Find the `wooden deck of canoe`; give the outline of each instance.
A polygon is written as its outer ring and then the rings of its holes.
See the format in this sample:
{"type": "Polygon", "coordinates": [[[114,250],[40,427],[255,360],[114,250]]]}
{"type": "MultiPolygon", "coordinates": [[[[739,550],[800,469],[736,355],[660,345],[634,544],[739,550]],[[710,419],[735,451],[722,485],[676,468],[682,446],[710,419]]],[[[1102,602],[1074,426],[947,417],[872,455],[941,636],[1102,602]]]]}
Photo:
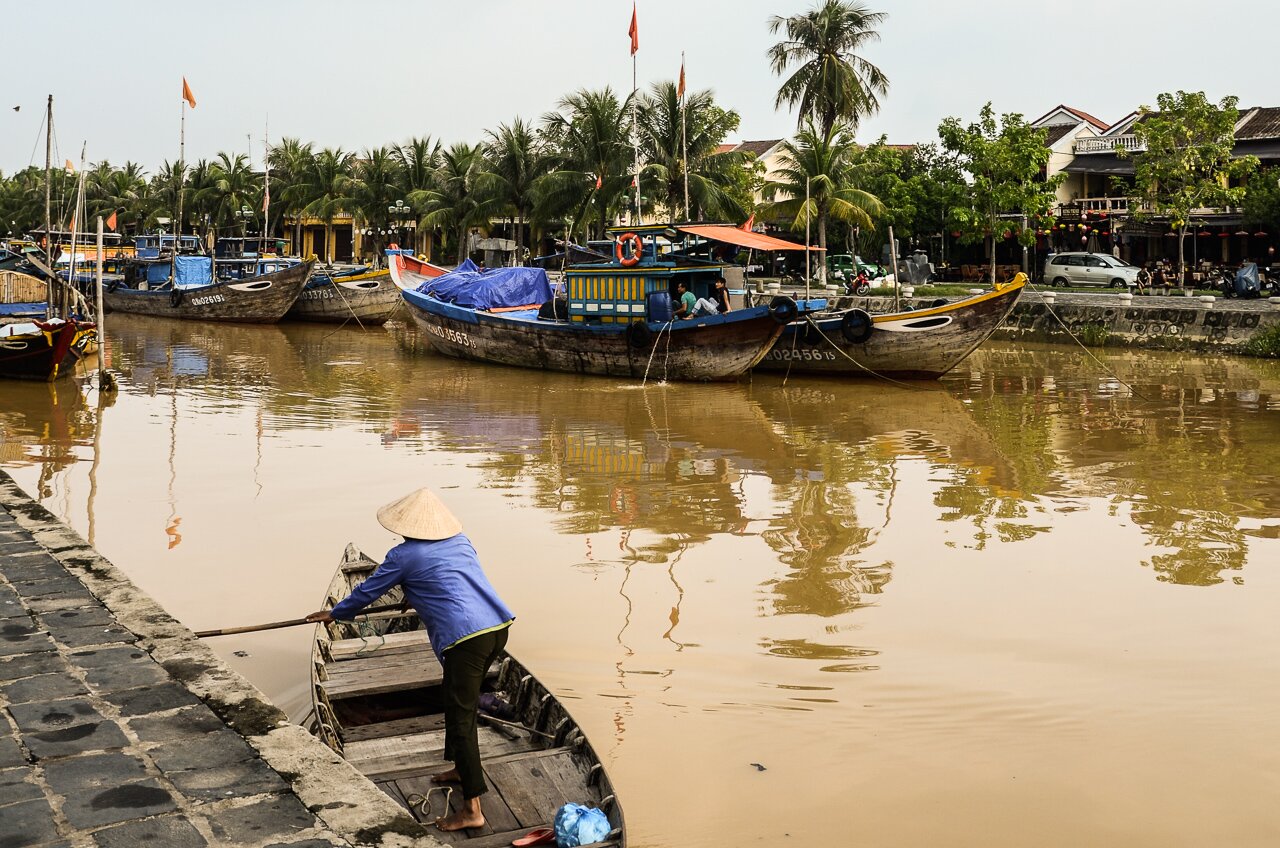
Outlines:
{"type": "MultiPolygon", "coordinates": [[[[403,626],[414,614],[385,613],[369,616],[365,624],[336,623],[329,626],[339,632],[362,632],[375,634],[326,640],[324,628],[317,628],[314,696],[320,721],[319,735],[332,745],[336,741],[344,758],[428,826],[438,816],[459,808],[463,799],[455,783],[452,795],[430,778],[452,766],[444,760],[444,723],[441,686],[444,673],[422,629],[380,633],[376,631],[403,626]]],[[[447,833],[431,830],[437,840],[478,848],[501,846],[537,827],[550,826],[556,811],[568,801],[602,807],[618,829],[611,840],[598,846],[623,846],[620,809],[614,809],[610,783],[589,744],[557,700],[513,658],[506,655],[489,674],[491,687],[516,708],[522,728],[482,720],[479,733],[480,752],[489,788],[482,801],[487,824],[482,828],[447,833]]],[[[371,564],[367,560],[341,568],[350,586],[369,574],[371,564]]],[[[331,595],[341,596],[344,586],[336,585],[331,595]]]]}

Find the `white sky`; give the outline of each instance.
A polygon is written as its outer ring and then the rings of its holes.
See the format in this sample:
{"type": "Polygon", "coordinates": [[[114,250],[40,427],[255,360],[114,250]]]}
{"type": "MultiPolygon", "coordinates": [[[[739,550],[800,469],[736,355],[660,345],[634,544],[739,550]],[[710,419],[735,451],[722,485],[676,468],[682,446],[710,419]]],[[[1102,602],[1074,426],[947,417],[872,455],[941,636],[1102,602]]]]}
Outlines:
{"type": "MultiPolygon", "coordinates": [[[[138,161],[150,172],[178,152],[181,77],[186,74],[199,105],[187,113],[187,161],[250,148],[260,162],[265,123],[274,139],[287,135],[354,150],[427,134],[447,142],[480,140],[484,130],[517,116],[536,119],[567,92],[584,87],[630,90],[629,0],[475,0],[471,2],[286,0],[107,3],[98,1],[37,3],[7,17],[0,87],[4,92],[0,117],[0,172],[43,163],[42,110],[45,95],[54,94],[59,159],[78,159],[81,142],[88,140],[88,161],[138,161]]],[[[1280,105],[1272,40],[1280,28],[1280,5],[1266,0],[1172,0],[923,2],[919,0],[867,0],[869,7],[889,13],[881,39],[866,55],[888,75],[892,87],[879,115],[865,122],[859,137],[870,142],[883,133],[896,143],[933,140],[939,120],[951,114],[970,120],[985,101],[1033,120],[1061,101],[1113,122],[1162,91],[1202,89],[1213,99],[1236,93],[1244,105],[1280,105]]],[[[779,138],[795,127],[793,115],[773,109],[778,82],[767,65],[768,18],[805,11],[814,0],[639,0],[640,84],[676,77],[684,49],[690,88],[713,88],[719,102],[743,116],[739,139],[779,138]]]]}

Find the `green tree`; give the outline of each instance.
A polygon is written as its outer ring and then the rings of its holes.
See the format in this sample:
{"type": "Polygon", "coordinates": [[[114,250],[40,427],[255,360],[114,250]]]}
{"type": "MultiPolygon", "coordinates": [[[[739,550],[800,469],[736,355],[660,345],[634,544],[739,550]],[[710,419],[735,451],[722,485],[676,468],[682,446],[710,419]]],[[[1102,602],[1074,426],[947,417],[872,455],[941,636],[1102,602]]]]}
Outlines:
{"type": "Polygon", "coordinates": [[[748,154],[734,151],[717,152],[725,137],[738,129],[740,119],[737,112],[723,109],[715,104],[712,92],[708,90],[687,93],[683,106],[685,128],[682,140],[681,114],[682,106],[675,82],[665,81],[654,84],[651,94],[640,100],[638,117],[643,159],[648,161],[641,178],[665,208],[666,215],[674,219],[684,214],[685,147],[688,154],[689,219],[696,220],[707,217],[723,220],[741,221],[749,214],[734,190],[748,161],[748,154]]]}
{"type": "Polygon", "coordinates": [[[884,214],[877,218],[874,229],[861,231],[861,242],[854,249],[861,252],[877,250],[887,237],[887,228],[893,225],[896,237],[924,241],[940,235],[947,227],[950,212],[967,188],[953,159],[933,144],[918,145],[906,150],[889,146],[884,137],[864,148],[859,158],[863,187],[879,198],[885,207],[884,214]]]}
{"type": "Polygon", "coordinates": [[[215,237],[220,228],[240,226],[241,236],[247,236],[248,220],[240,212],[246,208],[256,213],[260,207],[263,187],[261,178],[251,167],[247,155],[221,152],[209,166],[208,183],[197,193],[196,203],[207,209],[215,237]]]}
{"type": "MultiPolygon", "coordinates": [[[[784,218],[793,230],[803,232],[812,221],[817,227],[818,245],[826,256],[828,222],[833,220],[870,228],[874,219],[884,211],[880,200],[859,186],[860,174],[856,164],[859,149],[853,139],[851,127],[837,123],[825,136],[810,121],[797,135],[794,141],[783,141],[776,171],[778,178],[765,184],[764,193],[767,198],[781,197],[766,205],[765,214],[784,218]]],[[[819,262],[819,280],[826,285],[826,262],[819,262]]]]}
{"type": "Polygon", "coordinates": [[[336,216],[352,209],[354,182],[352,176],[353,154],[337,149],[325,148],[312,158],[304,171],[298,192],[305,201],[300,214],[321,218],[325,221],[325,261],[332,263],[334,254],[333,221],[336,216]]]}
{"type": "Polygon", "coordinates": [[[863,5],[842,0],[825,0],[807,13],[785,17],[773,17],[770,22],[770,33],[784,31],[786,38],[769,49],[767,54],[774,74],[782,75],[793,65],[797,66],[779,89],[775,106],[798,106],[799,126],[810,120],[815,122],[822,137],[829,136],[838,122],[849,122],[855,129],[862,118],[879,111],[881,97],[888,93],[888,80],[882,71],[858,54],[868,45],[879,40],[877,28],[887,17],[885,13],[870,11],[863,5]]]}
{"type": "MultiPolygon", "coordinates": [[[[401,166],[393,148],[378,147],[366,150],[355,162],[352,192],[352,210],[375,231],[386,231],[392,227],[388,209],[401,199],[401,166]]],[[[376,253],[381,256],[385,244],[381,236],[377,235],[374,240],[376,253]]]]}
{"type": "Polygon", "coordinates": [[[1261,170],[1248,181],[1244,201],[1244,220],[1246,224],[1267,226],[1280,229],[1280,168],[1271,167],[1261,170]]]}
{"type": "Polygon", "coordinates": [[[560,99],[557,111],[543,115],[543,132],[550,156],[550,171],[537,181],[535,191],[535,219],[544,222],[567,218],[578,223],[595,222],[601,234],[610,216],[626,208],[633,169],[633,153],[628,134],[630,125],[630,98],[619,100],[612,90],[607,87],[596,91],[583,89],[560,99]]]}
{"type": "Polygon", "coordinates": [[[1047,180],[1044,175],[1050,152],[1045,143],[1047,130],[1033,128],[1019,113],[1004,114],[997,123],[991,104],[986,103],[977,122],[964,127],[956,117],[947,117],[938,128],[943,148],[968,177],[967,191],[950,212],[951,224],[962,233],[961,240],[969,243],[990,240],[990,279],[995,282],[996,253],[994,243],[997,233],[1012,231],[1024,246],[1034,245],[1034,226],[1022,227],[1022,219],[1038,220],[1048,214],[1056,199],[1055,189],[1066,176],[1060,173],[1047,180]]]}
{"type": "MultiPolygon", "coordinates": [[[[1258,166],[1258,160],[1251,156],[1233,158],[1234,126],[1239,119],[1236,96],[1224,97],[1217,106],[1207,100],[1204,92],[1178,92],[1157,95],[1157,111],[1143,105],[1133,130],[1144,150],[1134,156],[1135,189],[1144,204],[1130,213],[1134,219],[1165,218],[1178,233],[1179,279],[1185,280],[1184,242],[1193,209],[1239,206],[1245,195],[1244,186],[1230,186],[1231,179],[1243,179],[1258,166]]],[[[1117,146],[1117,155],[1124,157],[1128,152],[1117,146]]]]}
{"type": "Polygon", "coordinates": [[[471,228],[487,226],[491,215],[499,206],[491,175],[486,172],[482,146],[459,143],[442,152],[439,165],[432,180],[433,187],[412,193],[408,199],[417,210],[421,210],[420,224],[443,229],[456,237],[456,261],[459,265],[466,257],[468,245],[468,232],[471,228]]]}
{"type": "MultiPolygon", "coordinates": [[[[295,252],[301,251],[301,215],[306,203],[304,187],[304,177],[314,155],[311,142],[305,143],[295,137],[283,137],[278,145],[271,147],[266,157],[270,166],[271,210],[276,221],[282,224],[285,217],[292,217],[294,221],[293,247],[295,252]]],[[[275,233],[275,223],[268,222],[267,232],[275,233]]]]}
{"type": "Polygon", "coordinates": [[[515,239],[518,257],[523,256],[525,222],[532,209],[534,201],[534,183],[544,172],[542,142],[532,126],[518,117],[509,124],[500,124],[496,131],[488,131],[485,149],[488,170],[493,179],[498,201],[516,218],[515,239]]]}
{"type": "MultiPolygon", "coordinates": [[[[435,172],[440,163],[440,143],[427,136],[412,138],[407,142],[396,147],[395,154],[400,165],[401,183],[401,191],[399,199],[407,198],[414,192],[423,191],[432,187],[435,172]]],[[[422,252],[425,248],[425,232],[419,227],[415,232],[415,252],[422,252]]]]}

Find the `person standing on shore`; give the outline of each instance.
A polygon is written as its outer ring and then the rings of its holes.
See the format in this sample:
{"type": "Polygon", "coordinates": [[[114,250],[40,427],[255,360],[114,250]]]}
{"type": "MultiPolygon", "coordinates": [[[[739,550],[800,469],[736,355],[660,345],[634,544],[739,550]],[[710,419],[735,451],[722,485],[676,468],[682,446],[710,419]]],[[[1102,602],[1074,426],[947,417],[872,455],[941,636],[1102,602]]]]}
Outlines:
{"type": "Polygon", "coordinates": [[[445,700],[445,758],[456,767],[433,778],[433,783],[461,783],[464,803],[457,812],[437,818],[435,823],[443,832],[484,826],[485,822],[479,797],[487,791],[478,746],[477,708],[481,687],[488,670],[505,647],[514,615],[501,601],[481,569],[477,553],[458,520],[434,493],[424,487],[379,509],[377,519],[387,530],[404,537],[404,542],[389,550],[383,563],[345,599],[329,610],[320,610],[307,616],[308,621],[352,620],[361,610],[396,586],[401,587],[407,603],[418,613],[426,628],[430,643],[442,665],[445,700]]]}

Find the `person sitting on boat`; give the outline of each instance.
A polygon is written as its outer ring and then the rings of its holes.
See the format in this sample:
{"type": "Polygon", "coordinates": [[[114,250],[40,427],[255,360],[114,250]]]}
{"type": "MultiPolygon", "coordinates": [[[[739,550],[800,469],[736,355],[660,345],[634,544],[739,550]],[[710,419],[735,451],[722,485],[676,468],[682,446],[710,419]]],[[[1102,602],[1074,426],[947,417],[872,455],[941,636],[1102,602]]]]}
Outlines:
{"type": "Polygon", "coordinates": [[[704,315],[715,315],[728,310],[728,303],[727,292],[724,287],[724,281],[721,277],[717,282],[716,289],[717,300],[706,298],[697,298],[689,291],[686,283],[682,281],[678,284],[678,290],[680,294],[680,302],[676,312],[678,316],[684,318],[692,318],[704,315]],[[723,309],[718,301],[723,296],[723,309]]]}
{"type": "Polygon", "coordinates": [[[458,520],[431,490],[422,488],[379,509],[376,519],[388,530],[404,537],[404,542],[389,550],[383,563],[345,599],[328,610],[320,610],[307,616],[308,621],[352,620],[358,612],[396,586],[401,587],[407,604],[413,607],[425,625],[430,643],[442,665],[445,702],[445,758],[456,767],[433,778],[436,783],[461,783],[464,803],[457,812],[437,818],[435,823],[443,832],[484,826],[480,798],[487,790],[478,749],[477,704],[487,671],[505,647],[514,615],[498,597],[482,570],[475,550],[458,520]]]}

